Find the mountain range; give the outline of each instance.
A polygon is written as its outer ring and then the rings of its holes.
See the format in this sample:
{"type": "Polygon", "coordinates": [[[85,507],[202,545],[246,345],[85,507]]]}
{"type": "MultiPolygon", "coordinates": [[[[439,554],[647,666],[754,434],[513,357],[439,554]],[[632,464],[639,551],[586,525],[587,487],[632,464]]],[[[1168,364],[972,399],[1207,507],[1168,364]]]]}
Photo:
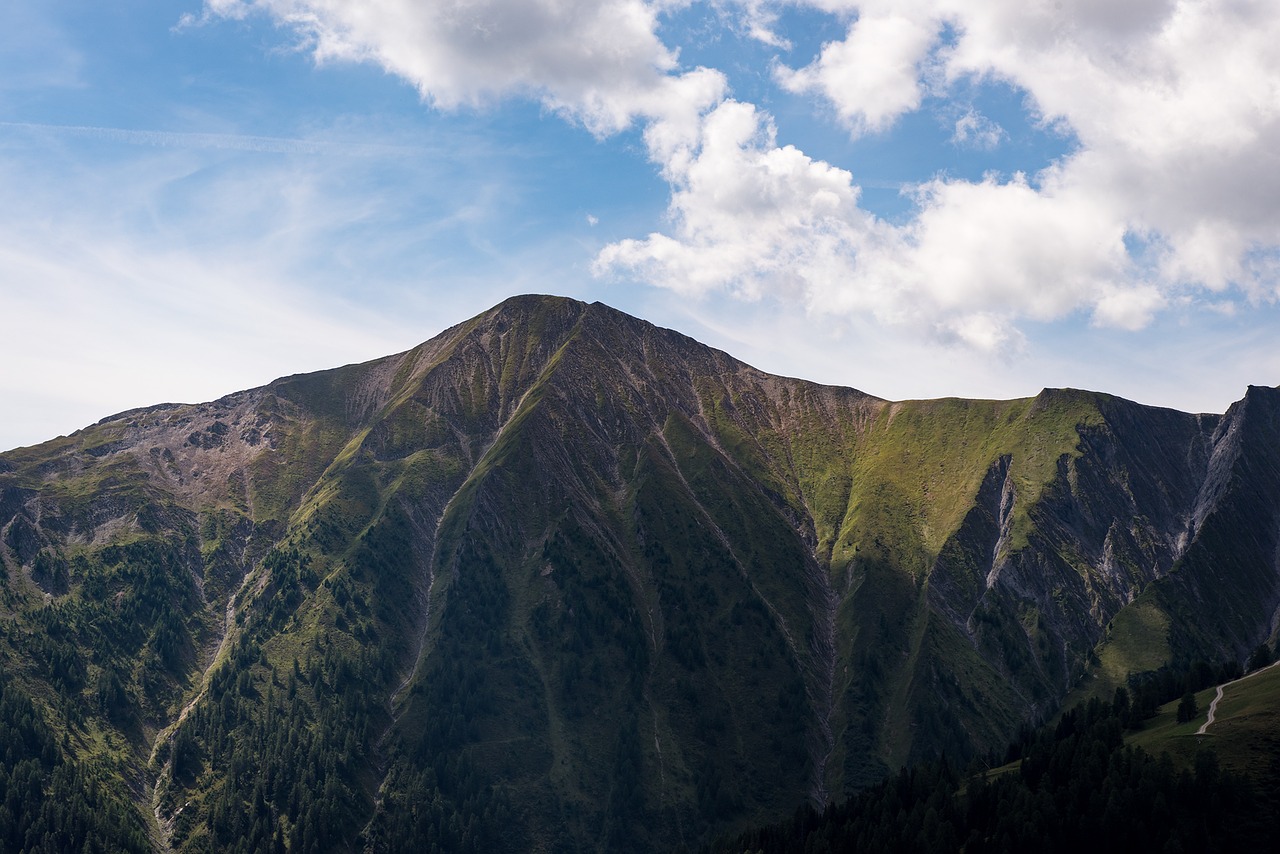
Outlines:
{"type": "Polygon", "coordinates": [[[513,298],[401,355],[289,378],[207,403],[134,409],[41,445],[0,453],[0,674],[15,749],[3,768],[65,769],[65,788],[98,814],[129,816],[103,847],[167,850],[676,850],[829,801],[919,760],[1001,751],[1024,723],[1047,720],[1072,700],[1108,696],[1133,675],[1192,660],[1241,661],[1276,633],[1280,611],[1280,389],[1253,387],[1223,415],[1187,414],[1092,392],[1049,388],[1030,399],[897,401],[761,372],[719,351],[596,303],[530,295],[513,298]]]}

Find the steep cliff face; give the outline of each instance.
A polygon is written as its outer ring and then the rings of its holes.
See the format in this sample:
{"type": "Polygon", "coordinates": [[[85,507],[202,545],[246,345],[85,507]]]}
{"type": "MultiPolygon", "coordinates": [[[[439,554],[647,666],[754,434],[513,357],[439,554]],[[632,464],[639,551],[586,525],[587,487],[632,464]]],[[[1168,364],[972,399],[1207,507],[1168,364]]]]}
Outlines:
{"type": "Polygon", "coordinates": [[[1169,616],[1171,645],[1178,650],[1193,650],[1210,658],[1229,657],[1243,660],[1258,643],[1275,636],[1280,605],[1280,389],[1250,387],[1245,397],[1231,407],[1213,432],[1207,472],[1191,506],[1188,542],[1172,573],[1151,588],[1150,600],[1169,616]]]}
{"type": "Polygon", "coordinates": [[[233,842],[394,850],[415,839],[447,849],[673,849],[864,785],[912,758],[1000,747],[1023,719],[1051,714],[1069,693],[1178,656],[1244,654],[1273,628],[1280,579],[1280,391],[1255,388],[1223,417],[1187,415],[1084,392],[1049,390],[1029,400],[886,402],[855,391],[766,375],[694,341],[595,304],[522,296],[399,356],[277,382],[207,404],[126,412],[64,439],[0,455],[0,557],[4,573],[0,657],[68,738],[63,749],[129,784],[159,848],[225,847],[233,842]]]}
{"type": "MultiPolygon", "coordinates": [[[[1013,457],[1002,457],[991,469],[965,522],[943,549],[934,571],[933,600],[954,625],[962,628],[978,651],[1018,693],[1024,713],[1035,718],[1052,712],[1089,671],[1094,649],[1105,638],[1107,624],[1155,581],[1170,574],[1192,536],[1192,509],[1207,472],[1216,418],[1149,408],[1101,395],[1048,391],[1037,398],[1038,406],[1073,399],[1091,409],[1078,423],[1076,448],[1059,457],[1037,500],[1026,510],[1029,527],[1021,544],[1010,517],[1020,498],[1007,473],[1013,457]]],[[[1166,639],[1147,635],[1142,642],[1159,644],[1169,658],[1166,639]]]]}

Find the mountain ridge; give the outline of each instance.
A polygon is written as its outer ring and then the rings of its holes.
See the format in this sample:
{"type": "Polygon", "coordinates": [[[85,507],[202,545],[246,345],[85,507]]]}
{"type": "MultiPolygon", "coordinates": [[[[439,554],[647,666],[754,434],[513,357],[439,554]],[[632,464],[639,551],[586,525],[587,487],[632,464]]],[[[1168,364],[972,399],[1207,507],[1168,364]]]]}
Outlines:
{"type": "MultiPolygon", "coordinates": [[[[1023,719],[1047,717],[1072,695],[1110,691],[1132,671],[1191,656],[1241,658],[1272,631],[1280,597],[1278,390],[1253,386],[1225,415],[1191,415],[1092,392],[1053,390],[1011,401],[886,401],[859,391],[769,375],[689,338],[593,302],[517,296],[402,353],[316,373],[294,375],[204,404],[167,404],[124,412],[63,438],[0,454],[0,551],[5,573],[0,619],[22,630],[49,621],[48,652],[9,640],[0,655],[68,735],[73,756],[102,757],[95,744],[120,742],[113,771],[144,789],[158,848],[228,844],[233,804],[264,803],[261,833],[298,843],[322,816],[351,844],[380,850],[428,829],[461,845],[450,816],[509,829],[515,848],[668,848],[850,791],[915,758],[1001,748],[1023,719]],[[232,772],[240,742],[272,742],[283,720],[312,720],[317,756],[337,749],[312,818],[296,793],[255,794],[253,778],[232,772]],[[407,816],[415,795],[445,806],[426,826],[407,816]],[[111,630],[131,638],[103,652],[86,645],[111,630]],[[118,614],[137,599],[140,628],[121,628],[118,614]]],[[[274,781],[286,776],[281,759],[259,762],[274,781]]]]}

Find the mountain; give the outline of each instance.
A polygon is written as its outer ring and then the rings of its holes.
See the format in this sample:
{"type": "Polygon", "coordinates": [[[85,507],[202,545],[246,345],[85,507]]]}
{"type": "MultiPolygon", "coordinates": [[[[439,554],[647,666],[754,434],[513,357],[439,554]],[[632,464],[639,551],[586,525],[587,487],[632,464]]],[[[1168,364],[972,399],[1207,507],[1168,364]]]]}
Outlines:
{"type": "Polygon", "coordinates": [[[1105,694],[1131,674],[1194,658],[1241,660],[1272,633],[1280,599],[1280,390],[1254,387],[1224,415],[1191,415],[1079,390],[1047,390],[1029,400],[888,402],[860,392],[768,375],[681,335],[596,304],[532,296],[513,298],[407,352],[359,365],[290,377],[209,403],[134,409],[41,445],[0,454],[0,660],[15,722],[34,720],[28,759],[136,812],[134,826],[158,850],[501,850],[673,849],[788,814],[804,800],[819,804],[920,759],[1001,749],[1023,721],[1049,718],[1071,697],[1105,694]]]}

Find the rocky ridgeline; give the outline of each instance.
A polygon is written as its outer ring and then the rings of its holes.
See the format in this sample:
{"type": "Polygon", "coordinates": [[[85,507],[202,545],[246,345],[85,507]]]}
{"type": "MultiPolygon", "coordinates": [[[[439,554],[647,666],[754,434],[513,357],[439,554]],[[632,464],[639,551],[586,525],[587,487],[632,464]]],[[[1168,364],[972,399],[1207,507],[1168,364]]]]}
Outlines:
{"type": "Polygon", "coordinates": [[[60,733],[68,758],[91,759],[135,798],[157,848],[220,847],[250,839],[304,848],[322,838],[382,850],[429,837],[446,848],[671,848],[783,815],[874,781],[909,760],[1000,749],[1023,721],[1052,715],[1070,695],[1107,692],[1129,674],[1175,659],[1241,657],[1270,635],[1280,597],[1280,391],[1255,387],[1223,416],[1190,415],[1085,392],[1052,389],[1022,401],[883,401],[860,392],[767,375],[687,338],[596,304],[521,296],[398,356],[275,382],[210,403],[133,410],[58,440],[0,455],[0,560],[4,571],[0,660],[60,733]]]}

